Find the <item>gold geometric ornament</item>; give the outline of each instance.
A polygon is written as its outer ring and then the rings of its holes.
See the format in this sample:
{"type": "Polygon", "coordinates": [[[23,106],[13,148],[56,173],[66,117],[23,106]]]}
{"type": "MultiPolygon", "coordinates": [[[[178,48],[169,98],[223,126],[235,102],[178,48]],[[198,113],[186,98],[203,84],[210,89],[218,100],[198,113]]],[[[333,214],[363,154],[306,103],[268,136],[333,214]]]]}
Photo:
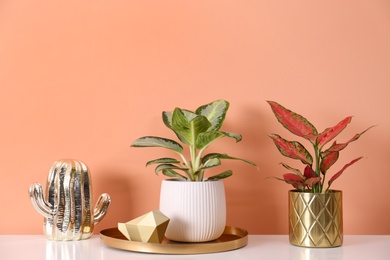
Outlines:
{"type": "Polygon", "coordinates": [[[127,239],[131,241],[135,241],[147,243],[161,243],[162,241],[170,219],[161,212],[157,210],[148,213],[125,223],[118,223],[118,229],[127,239]]]}

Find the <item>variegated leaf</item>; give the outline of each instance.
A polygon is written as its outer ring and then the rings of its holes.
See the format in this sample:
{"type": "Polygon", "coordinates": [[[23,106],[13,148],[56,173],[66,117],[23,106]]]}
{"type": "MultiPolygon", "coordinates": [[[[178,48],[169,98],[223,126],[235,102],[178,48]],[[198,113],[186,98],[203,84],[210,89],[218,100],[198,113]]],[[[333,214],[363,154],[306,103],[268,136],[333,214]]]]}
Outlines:
{"type": "Polygon", "coordinates": [[[221,127],[224,121],[227,111],[229,107],[229,102],[228,102],[224,100],[217,100],[213,102],[202,106],[197,109],[196,109],[195,113],[199,115],[205,116],[211,124],[209,131],[218,131],[221,127]]]}
{"type": "Polygon", "coordinates": [[[199,134],[196,140],[196,147],[197,149],[201,149],[205,148],[218,139],[225,136],[226,137],[234,138],[236,141],[237,142],[241,141],[242,138],[241,135],[233,133],[227,132],[222,132],[214,131],[210,132],[208,131],[199,134]]]}
{"type": "Polygon", "coordinates": [[[183,111],[177,108],[176,108],[172,115],[172,129],[179,135],[184,138],[185,143],[191,145],[195,145],[195,142],[199,133],[205,132],[211,125],[207,118],[203,116],[197,116],[190,121],[185,116],[183,111]]]}
{"type": "Polygon", "coordinates": [[[219,159],[224,159],[239,160],[247,163],[251,165],[256,166],[256,164],[254,162],[247,160],[239,158],[233,157],[230,156],[226,154],[215,153],[211,153],[206,155],[202,158],[202,164],[205,164],[208,160],[216,158],[219,159]]]}
{"type": "Polygon", "coordinates": [[[207,169],[210,168],[217,166],[219,166],[221,163],[220,159],[216,158],[210,158],[210,159],[206,161],[200,169],[201,170],[207,169]]]}
{"type": "Polygon", "coordinates": [[[283,179],[288,183],[291,181],[294,181],[304,183],[304,179],[300,176],[295,174],[289,173],[287,173],[283,175],[283,179]]]}
{"type": "Polygon", "coordinates": [[[226,170],[228,171],[225,171],[219,174],[212,176],[206,179],[209,180],[218,180],[226,178],[232,176],[233,172],[230,170],[226,170]]]}
{"type": "Polygon", "coordinates": [[[359,157],[353,160],[349,163],[344,166],[341,170],[334,175],[332,177],[328,182],[329,187],[327,188],[329,189],[330,186],[345,170],[347,168],[358,161],[364,157],[359,157]]]}
{"type": "Polygon", "coordinates": [[[173,164],[171,163],[175,164],[179,164],[181,162],[176,159],[172,158],[160,158],[158,159],[152,160],[147,162],[146,165],[147,166],[154,164],[158,164],[162,163],[164,164],[168,163],[173,164]]]}
{"type": "Polygon", "coordinates": [[[170,129],[172,129],[172,112],[170,111],[163,111],[162,114],[162,118],[165,125],[170,129]]]}
{"type": "Polygon", "coordinates": [[[288,184],[291,184],[295,189],[300,190],[304,190],[304,179],[297,175],[289,173],[285,174],[283,176],[284,181],[288,184]]]}
{"type": "Polygon", "coordinates": [[[320,165],[320,170],[324,175],[330,167],[338,160],[339,156],[339,152],[330,152],[323,158],[322,159],[320,165]]]}
{"type": "Polygon", "coordinates": [[[168,177],[178,178],[182,179],[186,179],[188,178],[178,173],[171,169],[163,169],[162,171],[163,175],[167,176],[168,177]]]}
{"type": "Polygon", "coordinates": [[[349,140],[345,143],[343,143],[337,144],[336,140],[327,150],[323,152],[322,157],[325,154],[332,152],[336,152],[340,151],[346,147],[350,143],[357,140],[360,136],[373,127],[375,126],[371,126],[362,132],[354,136],[349,140]]]}
{"type": "Polygon", "coordinates": [[[278,121],[288,130],[294,134],[309,140],[313,142],[317,133],[316,129],[307,119],[300,115],[284,107],[276,102],[272,101],[267,101],[271,108],[278,121]]]}
{"type": "Polygon", "coordinates": [[[347,125],[351,122],[352,118],[350,115],[349,117],[347,117],[341,121],[335,126],[326,129],[321,133],[319,134],[316,141],[320,149],[327,143],[337,136],[338,134],[344,130],[347,125]]]}
{"type": "Polygon", "coordinates": [[[177,170],[183,171],[185,172],[189,169],[187,168],[179,167],[179,166],[171,164],[162,164],[158,165],[155,169],[155,173],[158,174],[158,172],[159,172],[166,169],[177,170]]]}
{"type": "MultiPolygon", "coordinates": [[[[162,114],[162,118],[165,125],[169,128],[173,130],[172,127],[172,116],[173,112],[171,111],[164,111],[162,114]]],[[[187,120],[188,121],[190,121],[198,115],[188,110],[182,109],[180,109],[183,114],[187,120]]],[[[179,109],[178,107],[177,109],[179,109]]]]}
{"type": "Polygon", "coordinates": [[[321,181],[321,177],[312,177],[305,180],[305,185],[310,187],[310,188],[312,187],[321,181]]]}
{"type": "Polygon", "coordinates": [[[270,136],[271,138],[274,142],[276,146],[281,153],[283,155],[290,158],[294,159],[298,159],[302,161],[302,163],[306,164],[311,166],[313,162],[313,159],[311,155],[306,149],[303,145],[298,142],[294,141],[288,141],[276,134],[271,134],[270,136]]]}
{"type": "Polygon", "coordinates": [[[220,132],[222,133],[226,136],[232,138],[233,138],[237,141],[235,142],[240,142],[242,140],[242,136],[240,134],[229,132],[220,132]]]}
{"type": "Polygon", "coordinates": [[[224,136],[224,134],[220,132],[216,131],[212,131],[214,132],[207,132],[199,133],[199,134],[196,140],[195,147],[198,149],[202,149],[206,147],[216,140],[224,136]]]}
{"type": "Polygon", "coordinates": [[[176,132],[172,129],[172,116],[173,112],[169,111],[164,111],[162,114],[162,118],[165,125],[175,133],[178,138],[182,143],[186,143],[186,142],[185,138],[178,133],[176,132]]]}
{"type": "Polygon", "coordinates": [[[131,147],[160,147],[165,148],[176,151],[177,152],[181,154],[183,150],[183,148],[180,144],[173,140],[159,137],[150,136],[146,136],[138,139],[134,141],[131,145],[131,147]]]}
{"type": "Polygon", "coordinates": [[[286,164],[282,163],[281,164],[282,166],[287,169],[293,172],[297,175],[301,176],[303,178],[304,176],[299,169],[297,169],[293,168],[286,164]]]}
{"type": "MultiPolygon", "coordinates": [[[[169,111],[164,111],[162,114],[162,118],[165,125],[174,132],[180,141],[187,144],[187,142],[185,138],[179,133],[175,131],[172,127],[172,118],[173,112],[169,111]]],[[[190,121],[197,116],[197,115],[190,111],[182,109],[181,111],[187,120],[188,121],[190,121]]]]}
{"type": "Polygon", "coordinates": [[[304,175],[305,179],[309,179],[311,178],[318,177],[313,169],[308,165],[307,165],[304,170],[304,175]]]}

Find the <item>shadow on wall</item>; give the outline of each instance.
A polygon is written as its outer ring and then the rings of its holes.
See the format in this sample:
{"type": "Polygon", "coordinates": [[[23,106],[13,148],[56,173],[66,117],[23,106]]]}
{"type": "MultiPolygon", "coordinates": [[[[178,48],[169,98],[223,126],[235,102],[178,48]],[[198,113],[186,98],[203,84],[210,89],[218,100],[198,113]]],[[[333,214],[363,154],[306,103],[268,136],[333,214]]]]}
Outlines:
{"type": "Polygon", "coordinates": [[[233,144],[235,149],[233,156],[244,158],[254,161],[258,165],[258,169],[245,165],[231,164],[232,167],[241,167],[234,170],[234,175],[230,178],[225,180],[225,185],[227,196],[228,225],[238,226],[248,229],[249,233],[254,234],[283,234],[287,233],[287,193],[288,187],[269,177],[276,176],[282,172],[279,166],[280,157],[278,157],[277,150],[268,136],[271,132],[272,123],[272,114],[268,110],[266,102],[261,106],[248,106],[241,108],[240,115],[235,118],[234,122],[227,120],[226,130],[242,134],[243,138],[241,144],[233,144]]]}
{"type": "Polygon", "coordinates": [[[111,200],[111,204],[108,210],[106,215],[100,223],[96,227],[95,225],[94,233],[97,234],[102,230],[108,228],[116,227],[118,222],[130,220],[132,215],[132,199],[136,196],[131,192],[133,191],[131,183],[126,176],[126,174],[121,172],[115,172],[108,170],[104,170],[99,176],[103,176],[99,182],[96,181],[97,178],[95,178],[93,190],[94,196],[94,204],[101,193],[106,193],[110,195],[111,200]],[[118,219],[117,216],[121,216],[121,219],[118,219]]]}

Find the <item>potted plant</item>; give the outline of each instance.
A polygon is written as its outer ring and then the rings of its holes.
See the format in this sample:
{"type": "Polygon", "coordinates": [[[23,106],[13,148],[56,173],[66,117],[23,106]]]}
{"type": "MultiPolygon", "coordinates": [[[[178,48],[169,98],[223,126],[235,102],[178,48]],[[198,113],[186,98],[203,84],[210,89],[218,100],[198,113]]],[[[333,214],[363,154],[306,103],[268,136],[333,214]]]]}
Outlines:
{"type": "Polygon", "coordinates": [[[160,197],[160,211],[171,219],[165,234],[168,239],[185,242],[201,242],[213,240],[219,237],[224,232],[226,221],[226,207],[224,186],[221,180],[232,175],[232,171],[228,170],[212,176],[205,176],[206,170],[220,165],[222,160],[228,159],[235,160],[240,160],[255,166],[251,161],[229,156],[223,153],[211,153],[205,154],[205,150],[217,140],[223,137],[234,138],[238,143],[242,138],[240,134],[220,131],[230,104],[224,100],[217,100],[208,104],[199,107],[194,112],[186,109],[176,108],[171,112],[163,111],[162,116],[164,124],[175,133],[179,141],[155,136],[147,136],[139,138],[132,143],[130,147],[161,147],[172,151],[177,154],[179,158],[165,157],[147,161],[146,166],[155,165],[155,174],[161,173],[174,179],[167,179],[162,182],[160,197]],[[187,152],[182,146],[188,147],[187,152]]]}
{"type": "Polygon", "coordinates": [[[335,126],[327,128],[323,132],[318,132],[316,128],[304,117],[292,111],[273,101],[267,101],[278,121],[288,130],[292,133],[307,140],[313,146],[313,150],[311,154],[299,141],[289,141],[276,134],[271,134],[270,137],[282,155],[293,159],[300,160],[305,166],[303,172],[286,164],[282,163],[282,166],[290,172],[285,174],[284,173],[283,178],[276,178],[292,185],[295,189],[289,191],[289,235],[290,243],[294,245],[308,247],[332,247],[341,246],[343,241],[342,196],[342,191],[329,189],[333,182],[350,166],[363,158],[359,157],[351,161],[325,181],[329,175],[328,171],[333,164],[338,160],[340,151],[344,149],[347,145],[356,140],[371,127],[360,133],[355,135],[345,143],[338,143],[335,141],[325,149],[325,145],[335,138],[341,132],[342,132],[351,121],[352,117],[349,116],[342,120],[335,126]]]}

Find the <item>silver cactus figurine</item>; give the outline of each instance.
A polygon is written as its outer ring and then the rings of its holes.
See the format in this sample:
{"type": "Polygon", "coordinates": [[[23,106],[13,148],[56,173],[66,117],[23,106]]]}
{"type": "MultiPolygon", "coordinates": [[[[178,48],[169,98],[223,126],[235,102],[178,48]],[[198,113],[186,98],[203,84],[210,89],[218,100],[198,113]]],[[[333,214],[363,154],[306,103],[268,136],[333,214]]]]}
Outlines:
{"type": "Polygon", "coordinates": [[[104,217],[110,204],[110,196],[107,194],[102,194],[99,198],[94,210],[92,207],[92,195],[90,174],[87,167],[83,162],[75,160],[62,160],[54,162],[49,172],[46,188],[46,200],[44,197],[42,187],[39,183],[33,183],[30,187],[29,192],[31,201],[36,210],[45,217],[44,226],[44,232],[47,239],[52,240],[77,240],[89,238],[92,234],[94,226],[104,217]]]}

